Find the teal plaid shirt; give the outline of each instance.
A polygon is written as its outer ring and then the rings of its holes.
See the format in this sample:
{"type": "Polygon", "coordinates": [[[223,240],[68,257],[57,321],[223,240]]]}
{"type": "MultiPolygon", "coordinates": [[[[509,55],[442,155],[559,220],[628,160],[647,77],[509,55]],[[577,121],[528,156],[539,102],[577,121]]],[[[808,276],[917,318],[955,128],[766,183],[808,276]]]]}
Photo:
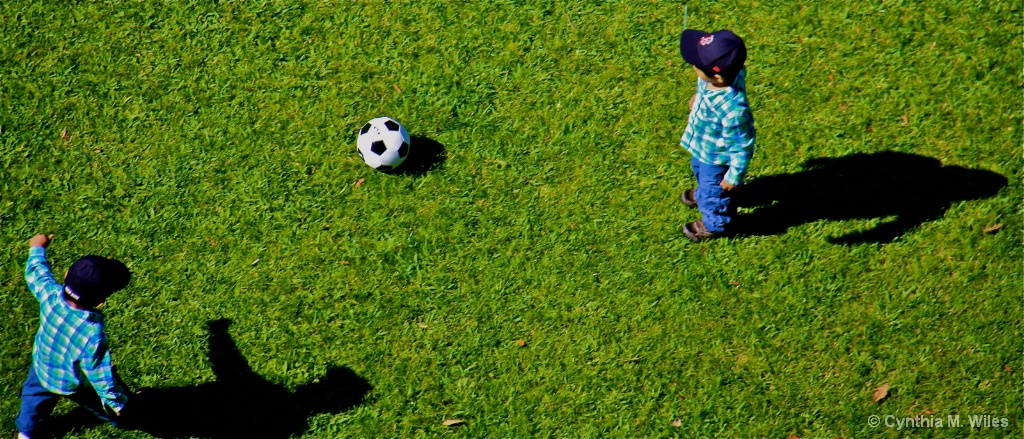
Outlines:
{"type": "Polygon", "coordinates": [[[709,90],[705,81],[698,79],[695,101],[689,115],[688,123],[680,142],[683,147],[702,163],[730,167],[723,178],[732,185],[741,185],[755,147],[755,132],[753,118],[746,95],[745,79],[746,69],[743,68],[729,89],[721,90],[709,90]]]}
{"type": "Polygon", "coordinates": [[[55,281],[46,258],[45,247],[30,247],[25,273],[25,278],[30,290],[40,303],[40,327],[36,335],[33,352],[33,367],[44,388],[54,393],[65,395],[74,393],[79,387],[83,379],[88,381],[106,406],[119,413],[127,401],[127,395],[114,376],[110,354],[103,331],[104,317],[100,312],[74,309],[63,298],[63,286],[55,281]]]}

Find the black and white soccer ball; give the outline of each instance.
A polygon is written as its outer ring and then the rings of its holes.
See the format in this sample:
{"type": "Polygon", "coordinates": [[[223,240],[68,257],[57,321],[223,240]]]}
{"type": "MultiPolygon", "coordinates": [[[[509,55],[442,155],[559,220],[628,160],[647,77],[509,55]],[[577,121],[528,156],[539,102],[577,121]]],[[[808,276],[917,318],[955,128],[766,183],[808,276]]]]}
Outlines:
{"type": "Polygon", "coordinates": [[[366,164],[376,169],[385,170],[393,169],[403,163],[408,156],[410,147],[410,137],[405,127],[396,121],[388,117],[378,117],[369,121],[360,129],[357,141],[357,150],[366,164]]]}

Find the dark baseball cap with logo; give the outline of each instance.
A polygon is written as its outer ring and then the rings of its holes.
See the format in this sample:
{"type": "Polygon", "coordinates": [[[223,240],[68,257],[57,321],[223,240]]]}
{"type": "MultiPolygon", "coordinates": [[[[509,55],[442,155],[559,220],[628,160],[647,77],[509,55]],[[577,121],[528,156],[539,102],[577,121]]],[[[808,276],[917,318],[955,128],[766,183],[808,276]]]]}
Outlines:
{"type": "Polygon", "coordinates": [[[126,287],[130,283],[131,274],[125,264],[117,260],[94,255],[89,255],[79,259],[73,263],[69,269],[65,279],[65,293],[78,305],[87,308],[93,308],[104,302],[110,295],[126,287]]]}
{"type": "Polygon", "coordinates": [[[711,33],[691,29],[687,29],[682,32],[680,39],[680,49],[682,57],[686,62],[695,66],[710,76],[717,74],[731,82],[743,67],[747,57],[747,51],[743,40],[730,30],[721,30],[711,33]]]}

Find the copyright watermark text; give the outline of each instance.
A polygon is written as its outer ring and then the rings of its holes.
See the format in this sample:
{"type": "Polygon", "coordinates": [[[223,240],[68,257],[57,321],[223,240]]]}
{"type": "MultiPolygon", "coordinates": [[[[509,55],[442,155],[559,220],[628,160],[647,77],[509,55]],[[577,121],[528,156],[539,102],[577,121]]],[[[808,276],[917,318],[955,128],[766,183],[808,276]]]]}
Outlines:
{"type": "Polygon", "coordinates": [[[958,414],[944,416],[925,416],[903,417],[891,415],[870,415],[867,420],[870,428],[878,427],[893,428],[897,430],[910,429],[943,428],[1008,428],[1010,420],[1006,417],[999,417],[988,415],[967,415],[963,417],[958,414]]]}

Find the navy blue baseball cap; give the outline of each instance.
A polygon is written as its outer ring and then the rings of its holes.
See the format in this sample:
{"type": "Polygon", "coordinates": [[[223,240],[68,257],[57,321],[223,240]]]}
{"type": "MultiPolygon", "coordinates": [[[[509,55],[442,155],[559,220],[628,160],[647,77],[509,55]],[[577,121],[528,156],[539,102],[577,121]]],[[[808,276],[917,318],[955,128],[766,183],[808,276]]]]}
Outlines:
{"type": "Polygon", "coordinates": [[[746,61],[747,53],[743,40],[730,30],[721,30],[711,33],[691,29],[687,29],[682,32],[680,39],[680,49],[682,57],[686,62],[695,66],[709,75],[718,74],[725,78],[733,78],[740,70],[746,61]]]}
{"type": "Polygon", "coordinates": [[[94,255],[89,255],[79,259],[72,264],[65,279],[65,293],[78,304],[88,308],[94,307],[102,303],[113,293],[126,287],[130,281],[131,275],[125,264],[117,260],[94,255]]]}

